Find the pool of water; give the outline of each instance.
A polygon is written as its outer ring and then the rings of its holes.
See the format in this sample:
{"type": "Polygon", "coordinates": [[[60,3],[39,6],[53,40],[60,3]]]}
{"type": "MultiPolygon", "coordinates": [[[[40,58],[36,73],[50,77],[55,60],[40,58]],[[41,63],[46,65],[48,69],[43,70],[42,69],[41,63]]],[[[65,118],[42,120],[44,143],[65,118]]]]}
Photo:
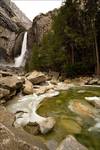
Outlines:
{"type": "Polygon", "coordinates": [[[60,95],[56,97],[46,99],[41,103],[39,108],[36,112],[42,116],[46,117],[50,116],[55,118],[56,122],[55,126],[51,132],[45,135],[38,135],[44,138],[46,140],[53,140],[59,142],[65,138],[66,136],[70,134],[75,136],[79,142],[89,148],[89,150],[100,150],[100,132],[96,131],[88,131],[89,128],[95,124],[95,123],[94,119],[90,116],[88,112],[87,113],[85,112],[79,111],[78,113],[76,112],[71,111],[69,108],[70,103],[76,101],[81,102],[81,104],[89,108],[91,111],[92,112],[96,111],[95,107],[94,107],[85,100],[85,97],[99,96],[100,98],[100,88],[92,87],[83,87],[79,88],[76,88],[70,89],[67,91],[62,91],[60,95]]]}

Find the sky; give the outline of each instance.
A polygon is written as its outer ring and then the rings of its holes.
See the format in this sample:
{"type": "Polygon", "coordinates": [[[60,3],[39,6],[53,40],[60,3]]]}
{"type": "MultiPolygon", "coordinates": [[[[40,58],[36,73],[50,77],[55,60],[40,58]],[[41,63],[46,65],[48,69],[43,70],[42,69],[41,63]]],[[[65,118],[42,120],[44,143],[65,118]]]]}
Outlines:
{"type": "Polygon", "coordinates": [[[14,2],[20,9],[21,10],[24,12],[27,17],[31,20],[33,20],[34,17],[41,13],[45,13],[49,11],[54,9],[55,8],[59,8],[61,6],[62,0],[12,0],[12,2],[14,2]]]}

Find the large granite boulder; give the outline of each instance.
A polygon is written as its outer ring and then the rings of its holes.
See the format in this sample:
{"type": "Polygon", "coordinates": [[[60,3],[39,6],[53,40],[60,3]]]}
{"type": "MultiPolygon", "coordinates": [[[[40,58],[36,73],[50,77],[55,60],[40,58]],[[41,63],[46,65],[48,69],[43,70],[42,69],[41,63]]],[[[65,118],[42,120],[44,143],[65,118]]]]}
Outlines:
{"type": "Polygon", "coordinates": [[[20,77],[16,76],[7,76],[5,77],[1,77],[0,80],[0,103],[3,103],[10,99],[11,97],[16,95],[16,93],[20,91],[22,89],[24,81],[25,80],[20,77]]]}
{"type": "Polygon", "coordinates": [[[41,72],[35,71],[31,72],[33,73],[29,73],[31,74],[26,78],[34,84],[40,84],[46,81],[47,80],[45,76],[46,75],[41,72]]]}
{"type": "Polygon", "coordinates": [[[15,76],[8,76],[10,77],[6,77],[0,78],[0,87],[1,87],[5,89],[7,89],[11,91],[12,89],[12,91],[15,90],[20,89],[22,87],[24,80],[20,78],[22,77],[15,76]]]}
{"type": "Polygon", "coordinates": [[[33,85],[30,81],[26,80],[24,85],[23,92],[25,94],[30,95],[28,94],[33,94],[33,85]]]}

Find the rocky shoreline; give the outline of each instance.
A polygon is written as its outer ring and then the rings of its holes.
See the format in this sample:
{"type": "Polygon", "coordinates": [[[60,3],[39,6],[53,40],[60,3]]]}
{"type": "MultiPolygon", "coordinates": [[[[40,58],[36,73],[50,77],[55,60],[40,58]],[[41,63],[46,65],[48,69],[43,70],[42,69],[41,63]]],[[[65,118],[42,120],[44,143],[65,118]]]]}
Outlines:
{"type": "MultiPolygon", "coordinates": [[[[54,126],[55,122],[54,118],[49,117],[45,118],[40,116],[36,113],[36,111],[41,101],[46,97],[50,97],[58,95],[60,90],[67,90],[72,87],[77,86],[85,86],[85,84],[93,80],[96,80],[89,77],[80,78],[72,79],[66,79],[62,82],[58,80],[61,79],[61,77],[58,79],[55,75],[55,73],[51,76],[41,72],[35,71],[25,74],[24,72],[17,70],[13,68],[13,71],[8,71],[9,69],[11,70],[11,68],[7,69],[3,69],[0,73],[0,105],[1,103],[0,110],[0,114],[1,118],[0,119],[0,123],[1,129],[8,133],[8,137],[10,140],[8,143],[9,145],[12,144],[12,127],[14,131],[19,130],[21,130],[23,137],[25,133],[26,134],[24,130],[23,132],[21,126],[24,126],[29,123],[37,123],[38,130],[43,134],[45,134],[51,130],[54,126]],[[19,97],[18,95],[22,95],[18,99],[16,104],[15,102],[15,107],[12,107],[11,113],[7,112],[6,108],[1,105],[7,105],[7,103],[16,101],[14,97],[19,97]],[[29,113],[31,112],[27,109],[30,109],[30,111],[32,106],[34,108],[33,112],[29,113]],[[11,121],[8,122],[9,114],[11,117],[10,116],[11,121]],[[29,100],[25,100],[25,98],[27,99],[29,100]],[[29,121],[29,117],[30,115],[30,119],[29,121]],[[9,126],[11,129],[7,127],[9,126]],[[16,126],[17,128],[13,127],[16,126]],[[8,128],[9,129],[9,133],[8,130],[8,128]]],[[[68,147],[71,140],[72,144],[74,141],[77,145],[78,144],[76,140],[72,137],[65,137],[69,139],[64,141],[68,147]]],[[[41,149],[45,150],[46,148],[45,144],[42,144],[45,142],[40,142],[42,140],[39,140],[40,146],[40,150],[41,149]]],[[[60,146],[59,150],[64,150],[67,148],[66,147],[62,141],[63,145],[64,146],[60,146]]],[[[86,148],[80,144],[76,146],[78,146],[80,150],[84,149],[84,150],[88,148],[86,148]]],[[[35,143],[34,142],[32,146],[28,143],[25,145],[30,146],[30,149],[34,149],[34,147],[35,143]]],[[[6,145],[1,142],[1,149],[6,147],[6,145]]],[[[15,140],[18,134],[15,134],[15,140]]],[[[4,141],[6,137],[4,135],[4,141]]],[[[71,150],[75,150],[72,147],[71,150]]],[[[21,146],[25,149],[23,145],[21,146]]],[[[39,149],[39,145],[38,148],[36,149],[39,149]]],[[[97,83],[97,82],[98,81],[94,82],[97,83]]],[[[27,142],[27,141],[28,140],[24,141],[27,142]]],[[[23,148],[18,148],[21,149],[23,148]]]]}

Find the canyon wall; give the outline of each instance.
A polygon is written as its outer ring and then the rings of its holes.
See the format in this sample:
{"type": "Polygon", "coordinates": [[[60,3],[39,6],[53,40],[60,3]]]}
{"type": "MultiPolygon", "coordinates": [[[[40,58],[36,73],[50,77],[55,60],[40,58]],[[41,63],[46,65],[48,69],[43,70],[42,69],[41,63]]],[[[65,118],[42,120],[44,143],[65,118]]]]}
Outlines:
{"type": "Polygon", "coordinates": [[[24,32],[24,31],[29,29],[31,26],[31,22],[19,9],[16,5],[9,0],[0,0],[0,62],[4,62],[5,61],[10,62],[13,58],[14,55],[16,55],[16,56],[20,54],[20,51],[17,52],[17,50],[21,49],[21,45],[23,37],[20,38],[22,40],[17,40],[19,39],[19,36],[23,36],[22,32],[24,32]]]}

